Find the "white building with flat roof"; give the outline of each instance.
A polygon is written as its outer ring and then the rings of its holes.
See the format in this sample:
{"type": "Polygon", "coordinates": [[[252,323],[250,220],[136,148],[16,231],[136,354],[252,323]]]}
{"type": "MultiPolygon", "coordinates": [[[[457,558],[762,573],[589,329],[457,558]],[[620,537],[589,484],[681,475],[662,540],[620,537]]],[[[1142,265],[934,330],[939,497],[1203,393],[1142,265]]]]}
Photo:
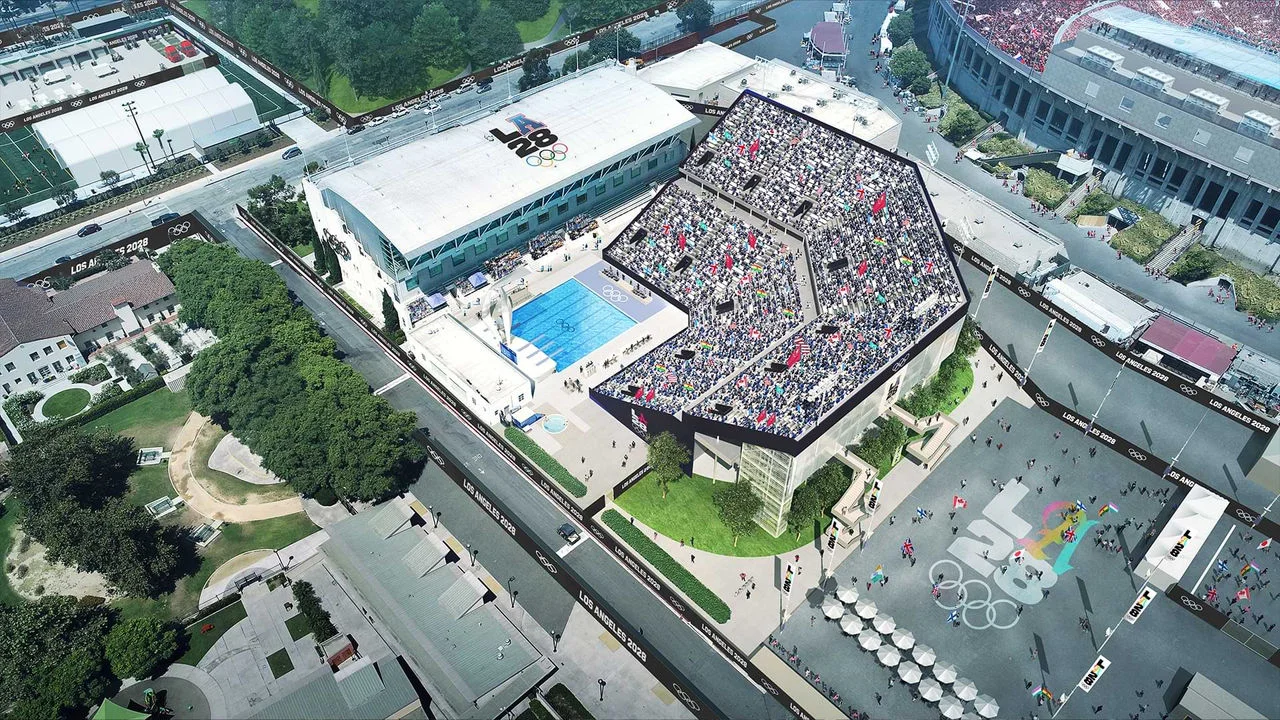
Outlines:
{"type": "Polygon", "coordinates": [[[1044,296],[1053,303],[1091,328],[1117,343],[1126,344],[1140,333],[1157,317],[1157,313],[1093,276],[1080,269],[1049,281],[1043,291],[1044,296]]]}
{"type": "Polygon", "coordinates": [[[406,328],[426,315],[417,309],[429,295],[481,269],[488,258],[520,248],[539,233],[557,230],[578,214],[595,214],[626,199],[653,182],[668,177],[688,151],[689,133],[698,120],[671,98],[624,67],[610,65],[565,78],[538,89],[488,117],[416,140],[358,163],[308,178],[303,184],[320,236],[337,249],[348,291],[366,307],[379,308],[384,289],[400,309],[406,328]]]}
{"type": "Polygon", "coordinates": [[[526,358],[529,365],[542,353],[523,339],[514,338],[508,347],[517,360],[513,363],[505,353],[496,336],[480,334],[448,313],[439,313],[407,333],[407,350],[437,379],[448,386],[455,395],[467,402],[471,409],[491,423],[499,422],[504,411],[510,411],[528,404],[533,398],[535,383],[533,378],[518,366],[519,358],[526,358]]]}

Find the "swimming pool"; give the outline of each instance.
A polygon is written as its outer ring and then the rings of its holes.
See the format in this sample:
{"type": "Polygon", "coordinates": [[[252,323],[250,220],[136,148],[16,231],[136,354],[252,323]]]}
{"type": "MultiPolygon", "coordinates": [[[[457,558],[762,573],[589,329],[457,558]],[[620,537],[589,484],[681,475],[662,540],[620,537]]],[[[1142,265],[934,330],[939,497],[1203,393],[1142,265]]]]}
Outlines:
{"type": "Polygon", "coordinates": [[[512,317],[513,334],[532,343],[555,361],[558,371],[562,371],[635,324],[633,320],[612,304],[576,280],[571,279],[516,309],[512,317]]]}

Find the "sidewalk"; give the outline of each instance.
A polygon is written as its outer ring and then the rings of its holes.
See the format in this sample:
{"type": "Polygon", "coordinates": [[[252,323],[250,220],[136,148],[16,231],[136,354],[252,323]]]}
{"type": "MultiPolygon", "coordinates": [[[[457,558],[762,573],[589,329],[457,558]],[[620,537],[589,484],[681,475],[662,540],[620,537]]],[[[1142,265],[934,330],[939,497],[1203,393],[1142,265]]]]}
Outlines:
{"type": "Polygon", "coordinates": [[[190,508],[196,512],[212,520],[222,520],[226,522],[249,522],[279,517],[303,511],[301,499],[297,497],[266,503],[251,505],[236,505],[217,500],[198,482],[191,468],[191,459],[197,434],[207,419],[193,412],[176,436],[168,467],[171,483],[190,508]]]}

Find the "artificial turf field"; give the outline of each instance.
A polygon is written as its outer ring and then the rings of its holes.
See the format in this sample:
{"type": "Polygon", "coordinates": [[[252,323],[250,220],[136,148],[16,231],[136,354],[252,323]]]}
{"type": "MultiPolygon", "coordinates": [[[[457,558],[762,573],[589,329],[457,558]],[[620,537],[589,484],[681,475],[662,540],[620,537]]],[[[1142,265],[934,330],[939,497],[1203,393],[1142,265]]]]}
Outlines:
{"type": "Polygon", "coordinates": [[[0,207],[28,205],[52,197],[58,193],[73,188],[75,184],[71,176],[46,149],[42,147],[30,126],[0,134],[0,207]]]}

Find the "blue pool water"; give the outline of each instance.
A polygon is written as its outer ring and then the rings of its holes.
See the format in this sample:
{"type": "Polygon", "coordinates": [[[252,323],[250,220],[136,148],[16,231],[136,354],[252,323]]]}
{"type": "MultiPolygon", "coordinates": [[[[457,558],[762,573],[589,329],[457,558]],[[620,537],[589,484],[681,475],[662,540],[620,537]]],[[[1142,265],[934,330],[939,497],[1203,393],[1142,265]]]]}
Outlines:
{"type": "Polygon", "coordinates": [[[562,371],[635,324],[633,320],[612,304],[577,281],[571,279],[513,311],[512,324],[513,334],[532,343],[555,361],[558,371],[562,371]]]}

